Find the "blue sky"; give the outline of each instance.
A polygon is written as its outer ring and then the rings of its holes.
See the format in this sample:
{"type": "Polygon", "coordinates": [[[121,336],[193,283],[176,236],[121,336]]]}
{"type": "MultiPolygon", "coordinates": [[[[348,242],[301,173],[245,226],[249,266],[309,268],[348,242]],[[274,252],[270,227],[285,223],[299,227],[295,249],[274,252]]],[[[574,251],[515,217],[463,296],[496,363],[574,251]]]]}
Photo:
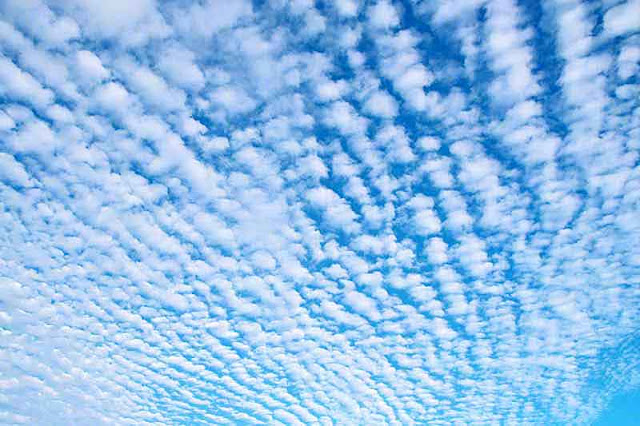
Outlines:
{"type": "Polygon", "coordinates": [[[199,0],[0,0],[0,424],[51,425],[267,425],[633,424],[638,421],[640,378],[640,1],[392,0],[199,0]]]}

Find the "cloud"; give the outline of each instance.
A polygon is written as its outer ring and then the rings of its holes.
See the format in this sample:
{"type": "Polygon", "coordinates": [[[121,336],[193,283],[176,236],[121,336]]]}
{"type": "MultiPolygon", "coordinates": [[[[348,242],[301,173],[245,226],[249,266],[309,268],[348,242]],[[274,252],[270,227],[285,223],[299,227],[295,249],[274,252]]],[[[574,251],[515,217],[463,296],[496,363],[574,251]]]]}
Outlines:
{"type": "Polygon", "coordinates": [[[16,161],[12,155],[4,153],[0,153],[0,170],[2,170],[2,177],[8,181],[9,183],[24,187],[31,185],[32,181],[22,164],[16,161]]]}
{"type": "Polygon", "coordinates": [[[162,38],[168,35],[171,31],[157,7],[155,0],[142,0],[132,5],[125,1],[117,0],[106,3],[96,0],[65,0],[61,5],[63,9],[77,20],[84,35],[99,39],[114,39],[125,45],[141,45],[155,38],[162,38]]]}
{"type": "Polygon", "coordinates": [[[433,76],[420,60],[419,52],[414,48],[418,40],[409,30],[402,30],[395,34],[379,38],[379,47],[381,55],[380,67],[382,75],[391,80],[395,89],[400,93],[405,101],[413,108],[419,111],[425,110],[427,106],[427,97],[423,89],[433,83],[433,76]]]}
{"type": "Polygon", "coordinates": [[[430,239],[428,244],[426,247],[426,252],[430,262],[434,264],[439,264],[446,263],[448,260],[447,250],[448,248],[446,243],[439,237],[435,237],[430,239]]]}
{"type": "Polygon", "coordinates": [[[227,112],[231,114],[247,113],[253,110],[257,106],[256,101],[252,98],[241,88],[230,86],[225,86],[213,90],[209,95],[210,100],[216,105],[222,108],[227,112]]]}
{"type": "Polygon", "coordinates": [[[353,107],[348,103],[344,101],[333,102],[327,109],[324,122],[328,125],[336,128],[345,135],[350,135],[363,133],[366,129],[367,125],[366,119],[358,115],[353,107]]]}
{"type": "Polygon", "coordinates": [[[194,62],[195,58],[195,54],[191,51],[183,47],[177,46],[170,46],[163,51],[159,59],[158,64],[159,69],[164,73],[166,77],[179,86],[187,89],[198,90],[202,88],[206,83],[204,75],[198,65],[194,62]]]}
{"type": "Polygon", "coordinates": [[[32,36],[48,45],[55,46],[62,46],[69,41],[80,36],[80,29],[76,21],[72,18],[68,16],[58,16],[43,2],[36,0],[21,1],[15,0],[10,0],[5,2],[0,6],[4,14],[14,23],[32,36]]]}
{"type": "Polygon", "coordinates": [[[354,0],[337,0],[334,2],[334,6],[339,15],[346,17],[352,17],[356,16],[359,8],[358,5],[358,1],[354,0]]]}
{"type": "Polygon", "coordinates": [[[375,28],[380,29],[384,29],[396,27],[399,23],[399,18],[396,9],[392,4],[385,0],[381,0],[369,8],[369,23],[375,28]]]}
{"type": "Polygon", "coordinates": [[[185,1],[8,0],[0,3],[0,326],[2,334],[0,423],[45,424],[590,424],[616,395],[637,385],[638,271],[640,260],[637,73],[640,55],[633,1],[605,2],[599,7],[577,0],[546,0],[540,8],[510,0],[443,1],[185,1]]]}
{"type": "Polygon", "coordinates": [[[364,106],[364,110],[375,116],[383,118],[392,118],[396,116],[398,112],[397,102],[391,96],[384,92],[379,91],[373,93],[367,100],[364,106]]]}
{"type": "Polygon", "coordinates": [[[640,24],[638,21],[637,16],[640,12],[640,2],[637,0],[629,0],[631,1],[626,1],[619,5],[613,7],[606,12],[604,16],[604,28],[607,33],[612,36],[618,36],[630,32],[638,31],[640,28],[640,24]]]}
{"type": "Polygon", "coordinates": [[[10,96],[19,100],[30,103],[37,107],[43,107],[53,102],[54,94],[28,73],[19,68],[9,59],[0,55],[0,80],[2,84],[1,94],[5,96],[10,96]]]}
{"type": "Polygon", "coordinates": [[[183,8],[179,8],[174,11],[175,27],[182,32],[191,34],[206,38],[210,38],[216,32],[233,26],[240,19],[252,13],[252,7],[250,3],[244,0],[235,1],[232,3],[227,3],[221,0],[207,0],[203,2],[197,2],[188,7],[183,8]]]}
{"type": "Polygon", "coordinates": [[[103,65],[99,57],[92,52],[84,50],[76,52],[76,65],[78,69],[78,74],[80,78],[91,82],[99,82],[109,77],[110,73],[103,65]]]}
{"type": "Polygon", "coordinates": [[[342,229],[346,232],[350,233],[355,232],[360,228],[356,221],[357,216],[346,201],[329,188],[323,187],[310,189],[306,194],[307,200],[315,207],[322,209],[323,216],[329,225],[342,229]]]}
{"type": "Polygon", "coordinates": [[[61,142],[46,123],[37,119],[28,122],[19,130],[15,132],[9,140],[9,144],[15,152],[22,153],[37,153],[46,154],[51,152],[61,145],[61,142]]]}

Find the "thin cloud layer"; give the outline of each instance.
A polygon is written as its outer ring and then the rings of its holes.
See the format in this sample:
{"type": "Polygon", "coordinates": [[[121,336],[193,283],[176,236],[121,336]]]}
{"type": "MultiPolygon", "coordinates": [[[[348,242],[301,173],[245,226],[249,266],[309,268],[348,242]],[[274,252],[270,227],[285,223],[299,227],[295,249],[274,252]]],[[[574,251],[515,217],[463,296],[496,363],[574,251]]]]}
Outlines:
{"type": "Polygon", "coordinates": [[[0,423],[37,425],[256,424],[590,424],[615,395],[640,386],[640,80],[640,1],[545,1],[533,4],[510,0],[446,1],[186,1],[3,0],[0,11],[0,423]]]}

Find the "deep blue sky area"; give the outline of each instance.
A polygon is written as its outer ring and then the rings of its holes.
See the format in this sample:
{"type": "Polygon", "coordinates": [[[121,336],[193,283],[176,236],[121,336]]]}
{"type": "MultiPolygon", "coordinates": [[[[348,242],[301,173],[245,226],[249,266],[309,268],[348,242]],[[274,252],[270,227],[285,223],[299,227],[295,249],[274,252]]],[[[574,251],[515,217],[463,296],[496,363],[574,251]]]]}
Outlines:
{"type": "Polygon", "coordinates": [[[438,425],[461,424],[550,425],[640,425],[640,0],[108,0],[0,0],[0,425],[438,425]]]}

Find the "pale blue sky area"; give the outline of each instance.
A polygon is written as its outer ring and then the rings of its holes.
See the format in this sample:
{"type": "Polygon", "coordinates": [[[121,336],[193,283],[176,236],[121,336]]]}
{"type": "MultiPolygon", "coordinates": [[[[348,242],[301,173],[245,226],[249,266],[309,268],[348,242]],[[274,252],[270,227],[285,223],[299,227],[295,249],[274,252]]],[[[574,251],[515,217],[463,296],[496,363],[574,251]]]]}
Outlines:
{"type": "Polygon", "coordinates": [[[631,392],[624,393],[615,396],[603,411],[594,423],[594,426],[635,426],[640,424],[640,391],[636,390],[631,392]]]}

